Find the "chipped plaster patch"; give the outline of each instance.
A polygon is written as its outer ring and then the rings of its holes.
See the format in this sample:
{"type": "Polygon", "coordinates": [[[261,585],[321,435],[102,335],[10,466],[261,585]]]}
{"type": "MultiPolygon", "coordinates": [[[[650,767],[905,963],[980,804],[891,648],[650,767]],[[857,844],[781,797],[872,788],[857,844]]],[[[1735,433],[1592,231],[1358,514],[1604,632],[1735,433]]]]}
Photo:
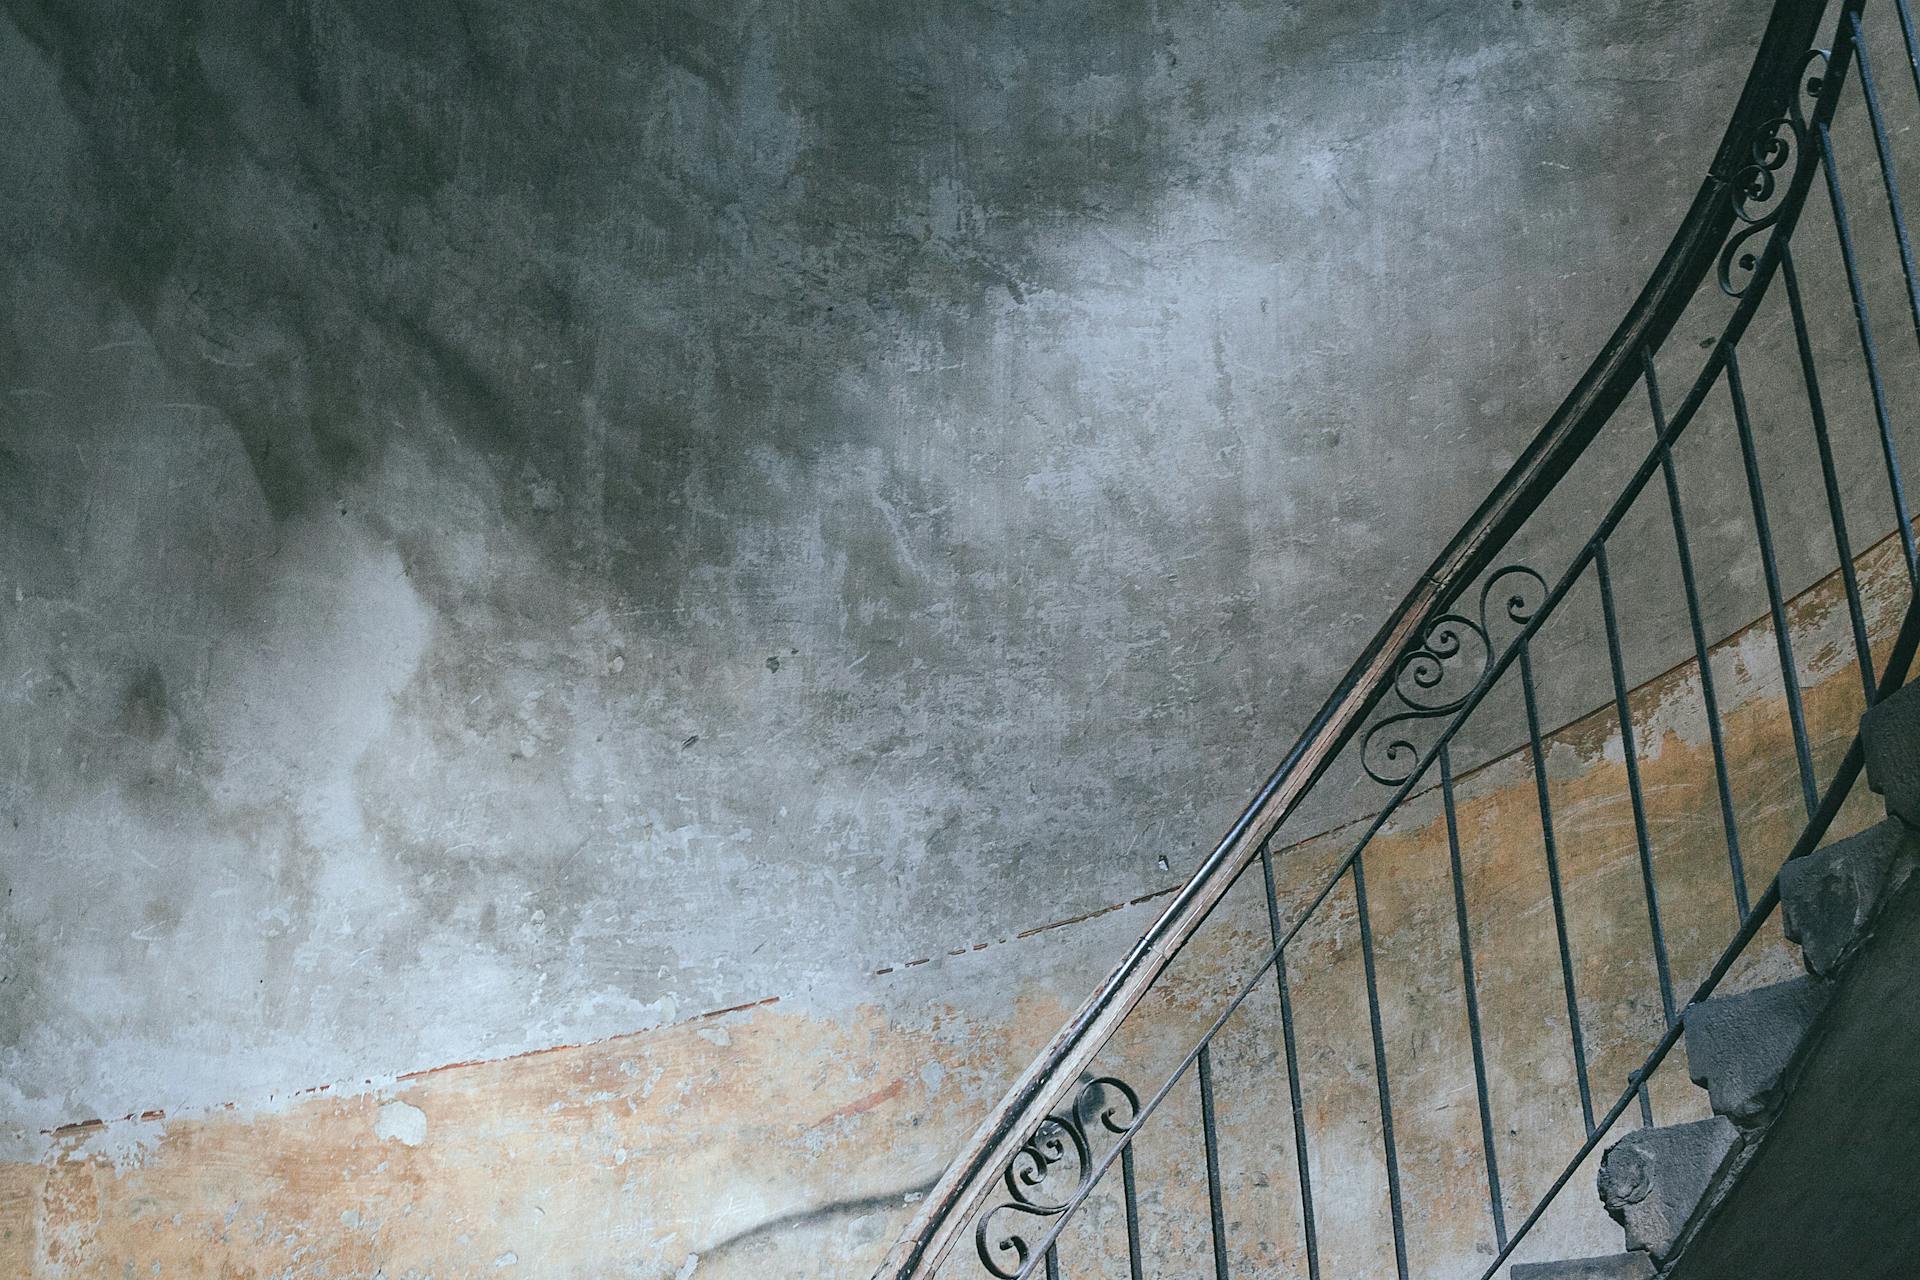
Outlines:
{"type": "Polygon", "coordinates": [[[149,1154],[158,1147],[166,1132],[164,1119],[139,1117],[100,1126],[89,1134],[70,1154],[106,1160],[118,1175],[143,1167],[149,1154]]]}
{"type": "Polygon", "coordinates": [[[427,1117],[422,1110],[408,1103],[396,1100],[385,1104],[379,1108],[375,1125],[375,1136],[382,1140],[396,1140],[408,1146],[418,1146],[425,1140],[427,1129],[427,1117]]]}

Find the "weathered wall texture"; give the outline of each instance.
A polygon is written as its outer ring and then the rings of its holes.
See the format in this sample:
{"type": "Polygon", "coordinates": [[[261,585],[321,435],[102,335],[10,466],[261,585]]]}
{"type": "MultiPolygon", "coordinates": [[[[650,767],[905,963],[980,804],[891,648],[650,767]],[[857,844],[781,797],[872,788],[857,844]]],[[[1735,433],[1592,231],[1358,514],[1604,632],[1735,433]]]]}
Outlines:
{"type": "MultiPolygon", "coordinates": [[[[1190,866],[1399,589],[1539,423],[1630,298],[1690,194],[1760,16],[1724,3],[1493,5],[839,5],[43,4],[15,0],[0,17],[0,366],[5,366],[0,681],[5,697],[0,1117],[17,1152],[71,1119],[200,1106],[628,1032],[771,995],[843,1012],[875,969],[1165,888],[1190,866]],[[1669,149],[1625,149],[1615,121],[1672,121],[1669,149]]],[[[1059,979],[1083,992],[1111,956],[1089,949],[1059,979]]]]}
{"type": "MultiPolygon", "coordinates": [[[[513,1264],[546,1275],[807,1272],[856,1275],[968,1125],[1209,844],[1389,604],[1542,421],[1633,295],[1695,187],[1764,15],[1727,3],[1245,4],[1235,0],[886,4],[147,3],[9,0],[0,19],[0,706],[0,1117],[8,1262],[82,1276],[144,1266],[241,1275],[462,1274],[513,1264]]],[[[1757,424],[1791,588],[1830,566],[1789,365],[1754,358],[1757,424]]],[[[1684,460],[1717,635],[1754,616],[1758,580],[1717,406],[1684,460]]],[[[1859,379],[1828,384],[1857,534],[1884,532],[1859,379]]],[[[1638,682],[1686,650],[1672,615],[1629,636],[1638,682]]],[[[1582,476],[1541,538],[1583,538],[1606,485],[1582,476]]],[[[1810,279],[1826,360],[1846,331],[1845,297],[1810,279]]],[[[1689,355],[1726,311],[1711,297],[1675,342],[1689,355]]],[[[1652,593],[1664,561],[1622,552],[1629,589],[1652,593]]],[[[1870,285],[1895,349],[1898,291],[1884,271],[1870,285]]],[[[1602,472],[1643,445],[1630,429],[1594,451],[1602,472]]],[[[1554,689],[1569,717],[1599,700],[1573,680],[1554,689]]],[[[1333,790],[1322,826],[1374,802],[1333,790]]],[[[1633,525],[1622,544],[1664,547],[1665,527],[1633,525]]]]}
{"type": "MultiPolygon", "coordinates": [[[[1036,981],[1067,947],[1120,945],[1141,923],[1138,907],[1036,934],[1012,949],[967,950],[880,976],[871,1001],[831,1018],[765,1002],[629,1037],[426,1071],[381,1087],[317,1091],[276,1105],[67,1128],[41,1162],[0,1166],[0,1263],[22,1276],[407,1276],[864,1277],[978,1111],[1065,1016],[1076,995],[1036,981]]],[[[1411,1242],[1421,1274],[1452,1274],[1487,1254],[1489,1232],[1442,819],[1429,791],[1369,847],[1368,867],[1411,1242]]],[[[1581,1136],[1530,763],[1522,751],[1458,779],[1458,810],[1506,1206],[1516,1222],[1552,1179],[1581,1136]]],[[[1616,725],[1609,707],[1550,735],[1550,782],[1596,1106],[1603,1111],[1662,1030],[1616,725]]],[[[1323,1262],[1333,1274],[1377,1275],[1392,1263],[1352,897],[1344,888],[1289,953],[1323,1262]]],[[[1678,986],[1695,984],[1736,927],[1694,667],[1682,666],[1634,692],[1661,898],[1678,986]]],[[[1220,1040],[1215,1056],[1234,1275],[1300,1275],[1299,1212],[1274,995],[1264,984],[1220,1040]]],[[[1750,885],[1762,889],[1802,823],[1771,631],[1763,622],[1732,636],[1713,655],[1750,885]]],[[[1237,892],[1101,1064],[1150,1090],[1266,947],[1257,875],[1237,892]]],[[[1210,1254],[1196,1102],[1189,1080],[1142,1135],[1138,1166],[1147,1249],[1170,1274],[1198,1273],[1210,1254]]],[[[1862,706],[1836,576],[1796,600],[1792,614],[1815,756],[1826,771],[1845,748],[1862,706]]],[[[1613,1228],[1581,1183],[1522,1257],[1607,1248],[1613,1228]]],[[[1097,1196],[1063,1248],[1080,1275],[1125,1265],[1117,1201],[1097,1196]]],[[[1884,649],[1907,596],[1897,545],[1886,541],[1860,560],[1871,631],[1884,649]]],[[[1280,852],[1289,921],[1356,835],[1344,828],[1280,852]]],[[[1705,1114],[1677,1058],[1652,1091],[1661,1122],[1705,1114]]],[[[1793,956],[1770,931],[1734,986],[1783,975],[1793,956]]],[[[1874,806],[1861,795],[1842,813],[1839,832],[1866,825],[1874,806]]],[[[949,1273],[975,1275],[968,1254],[949,1273]]]]}

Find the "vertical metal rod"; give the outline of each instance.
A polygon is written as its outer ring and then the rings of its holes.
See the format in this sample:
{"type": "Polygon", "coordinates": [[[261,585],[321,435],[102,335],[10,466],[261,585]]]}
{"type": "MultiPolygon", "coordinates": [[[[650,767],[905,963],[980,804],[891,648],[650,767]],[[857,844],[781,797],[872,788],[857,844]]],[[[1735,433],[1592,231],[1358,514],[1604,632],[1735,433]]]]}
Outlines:
{"type": "Polygon", "coordinates": [[[1529,642],[1521,643],[1520,664],[1532,760],[1551,897],[1576,1076],[1586,1132],[1591,1135],[1595,1123],[1582,1026],[1578,1005],[1565,904],[1559,866],[1529,642]]]}
{"type": "Polygon", "coordinates": [[[1725,347],[1727,376],[1761,557],[1770,610],[1807,815],[1811,818],[1818,808],[1818,789],[1815,781],[1800,688],[1754,442],[1736,349],[1730,344],[1725,347]]]}
{"type": "Polygon", "coordinates": [[[1131,1137],[1125,1139],[1121,1155],[1122,1177],[1127,1235],[1130,1280],[1143,1280],[1134,1160],[1131,1137]]]}
{"type": "Polygon", "coordinates": [[[1046,1251],[1044,1257],[1047,1280],[1060,1280],[1057,1245],[1050,1245],[1046,1251]]]}
{"type": "Polygon", "coordinates": [[[1643,374],[1667,493],[1709,734],[1728,856],[1734,900],[1739,921],[1744,921],[1750,908],[1727,763],[1715,683],[1697,589],[1697,583],[1675,462],[1664,438],[1667,425],[1650,352],[1642,351],[1643,374]]]}
{"type": "Polygon", "coordinates": [[[1671,1028],[1677,1019],[1667,947],[1662,923],[1637,758],[1637,748],[1628,696],[1623,657],[1605,541],[1599,540],[1594,543],[1596,568],[1623,751],[1657,973],[1666,1026],[1671,1028]]]}
{"type": "Polygon", "coordinates": [[[1222,1201],[1210,1049],[1210,1044],[1203,1044],[1198,1053],[1198,1076],[1201,1099],[1214,1264],[1216,1280],[1228,1280],[1228,1272],[1223,1205],[1222,1201]]]}
{"type": "Polygon", "coordinates": [[[1449,747],[1443,744],[1439,757],[1440,775],[1448,839],[1451,873],[1467,1015],[1473,1060],[1491,1214],[1498,1248],[1505,1248],[1507,1238],[1488,1088],[1474,963],[1469,926],[1449,747]]]}
{"type": "Polygon", "coordinates": [[[1353,878],[1368,1002],[1381,1121],[1398,1280],[1408,1280],[1409,1274],[1399,1168],[1392,1119],[1392,1108],[1372,936],[1365,882],[1363,853],[1356,851],[1351,868],[1353,878]]]}
{"type": "Polygon", "coordinates": [[[1892,152],[1872,72],[1858,12],[1849,11],[1847,15],[1853,38],[1855,59],[1859,81],[1867,108],[1902,266],[1916,338],[1920,338],[1920,273],[1916,269],[1912,247],[1905,223],[1892,152]]]}
{"type": "Polygon", "coordinates": [[[1276,888],[1269,841],[1263,842],[1260,853],[1265,884],[1269,924],[1274,946],[1280,949],[1275,957],[1274,968],[1280,1003],[1285,1058],[1288,1080],[1305,1249],[1310,1280],[1320,1280],[1320,1273],[1308,1151],[1291,1000],[1277,906],[1276,888]]]}
{"type": "Polygon", "coordinates": [[[1843,194],[1841,190],[1828,125],[1820,122],[1816,127],[1822,153],[1822,166],[1833,214],[1875,412],[1875,416],[1911,588],[1920,594],[1920,551],[1916,550],[1915,537],[1891,425],[1890,414],[1843,194]]]}
{"type": "Polygon", "coordinates": [[[1920,39],[1916,39],[1916,32],[1908,0],[1894,0],[1899,17],[1906,52],[1917,95],[1920,96],[1920,39]]]}
{"type": "Polygon", "coordinates": [[[1875,674],[1832,447],[1809,334],[1789,244],[1782,243],[1780,266],[1800,357],[1841,576],[1845,590],[1851,628],[1866,705],[1876,703],[1875,674]]]}

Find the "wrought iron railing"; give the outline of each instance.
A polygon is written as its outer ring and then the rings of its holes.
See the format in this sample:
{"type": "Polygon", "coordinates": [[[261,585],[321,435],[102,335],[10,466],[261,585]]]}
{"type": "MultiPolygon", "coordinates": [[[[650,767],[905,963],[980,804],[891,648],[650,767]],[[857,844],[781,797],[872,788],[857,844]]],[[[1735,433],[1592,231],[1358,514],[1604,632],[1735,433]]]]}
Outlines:
{"type": "MultiPolygon", "coordinates": [[[[1062,1247],[1068,1228],[1096,1193],[1112,1200],[1113,1251],[1135,1280],[1151,1273],[1139,1145],[1179,1120],[1164,1105],[1178,1089],[1198,1092],[1196,1162],[1205,1175],[1205,1247],[1216,1280],[1232,1270],[1215,1059],[1221,1034],[1259,992],[1277,1000],[1274,1108],[1290,1131],[1300,1239],[1286,1245],[1318,1280],[1327,1243],[1309,1155],[1313,1108],[1302,1073],[1289,949],[1328,916],[1337,891],[1361,958],[1378,1144],[1393,1268],[1400,1280],[1412,1274],[1402,1156],[1365,855],[1414,797],[1438,793],[1445,826],[1460,988],[1470,1044],[1488,1236],[1459,1274],[1492,1277],[1527,1239],[1615,1125],[1637,1104],[1642,1124],[1654,1121],[1652,1081],[1678,1041],[1685,1008],[1714,992],[1764,930],[1779,897],[1772,884],[1752,902],[1705,600],[1729,569],[1691,530],[1674,447],[1703,415],[1730,411],[1752,544],[1790,740],[1793,795],[1806,814],[1791,856],[1808,853],[1824,838],[1861,772],[1858,738],[1823,782],[1805,711],[1778,529],[1805,548],[1816,520],[1833,554],[1864,706],[1901,684],[1920,634],[1912,606],[1878,673],[1846,507],[1864,492],[1863,457],[1884,475],[1909,600],[1920,566],[1900,465],[1897,399],[1915,364],[1888,361],[1875,311],[1894,276],[1875,271],[1844,181],[1834,124],[1843,105],[1869,136],[1905,309],[1920,337],[1920,282],[1901,204],[1889,106],[1864,34],[1864,1],[1776,0],[1750,73],[1700,189],[1652,276],[1600,354],[1512,468],[1378,631],[1239,819],[1153,925],[1027,1069],[960,1151],[880,1270],[880,1280],[1076,1274],[1062,1247]],[[1503,712],[1523,727],[1557,951],[1555,968],[1584,1135],[1544,1191],[1519,1207],[1501,1173],[1499,1131],[1517,1122],[1496,1114],[1456,800],[1459,759],[1498,733],[1483,722],[1503,712]],[[1612,701],[1661,1031],[1622,1092],[1603,1108],[1591,1076],[1543,725],[1542,628],[1563,619],[1575,594],[1597,598],[1597,617],[1555,661],[1587,670],[1612,701]],[[1737,930],[1689,996],[1681,1000],[1651,829],[1621,619],[1628,603],[1633,621],[1667,608],[1695,666],[1737,930]],[[1254,864],[1259,864],[1266,935],[1178,1059],[1147,1087],[1095,1066],[1101,1054],[1254,864]],[[1274,835],[1338,766],[1389,790],[1350,846],[1312,885],[1282,881],[1274,835]],[[1824,510],[1770,511],[1744,349],[1765,360],[1769,387],[1789,370],[1811,439],[1824,510]],[[1543,514],[1575,467],[1604,456],[1627,459],[1603,512],[1549,576],[1509,556],[1522,531],[1549,548],[1566,537],[1567,517],[1543,514]],[[1670,528],[1679,592],[1622,600],[1619,542],[1627,518],[1654,483],[1652,505],[1670,528]],[[1871,448],[1836,447],[1831,376],[1840,363],[1867,390],[1857,418],[1871,417],[1871,448]],[[1802,287],[1815,280],[1844,286],[1853,329],[1839,353],[1802,287]],[[1818,269],[1803,279],[1790,244],[1809,207],[1829,222],[1818,269]],[[1715,297],[1731,310],[1705,344],[1669,341],[1715,297]],[[1662,399],[1659,372],[1706,347],[1677,404],[1662,399]]],[[[1899,49],[1920,105],[1920,48],[1906,0],[1892,0],[1899,49]]],[[[1517,1141],[1551,1143],[1555,1134],[1519,1133],[1517,1141]]]]}

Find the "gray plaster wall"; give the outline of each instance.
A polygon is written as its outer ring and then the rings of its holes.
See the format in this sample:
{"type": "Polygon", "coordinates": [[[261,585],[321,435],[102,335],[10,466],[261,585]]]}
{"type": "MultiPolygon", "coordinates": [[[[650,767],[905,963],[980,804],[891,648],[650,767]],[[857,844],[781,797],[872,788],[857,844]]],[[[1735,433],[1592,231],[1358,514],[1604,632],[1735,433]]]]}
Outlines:
{"type": "MultiPolygon", "coordinates": [[[[61,1121],[215,1103],[605,1035],[767,995],[832,1009],[875,996],[871,972],[1168,886],[1212,842],[1378,620],[1540,424],[1631,299],[1693,192],[1764,19],[1764,5],[1566,0],[1277,4],[1217,0],[877,3],[40,3],[13,0],[0,18],[0,414],[0,1124],[19,1148],[61,1121]]],[[[1114,958],[1104,947],[1043,975],[1078,992],[1114,958]]]]}

